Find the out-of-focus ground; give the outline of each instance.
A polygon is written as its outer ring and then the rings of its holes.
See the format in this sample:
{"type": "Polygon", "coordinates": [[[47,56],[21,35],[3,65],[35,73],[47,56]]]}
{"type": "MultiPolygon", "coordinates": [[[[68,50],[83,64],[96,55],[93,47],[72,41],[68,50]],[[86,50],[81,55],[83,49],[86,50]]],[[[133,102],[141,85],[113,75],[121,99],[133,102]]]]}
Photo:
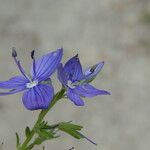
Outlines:
{"type": "MultiPolygon", "coordinates": [[[[82,64],[86,67],[100,61],[105,61],[105,66],[102,72],[93,83],[96,87],[111,91],[111,96],[101,96],[91,99],[85,99],[86,105],[81,108],[74,106],[70,101],[64,100],[58,103],[46,119],[51,122],[75,120],[73,122],[84,126],[84,133],[99,144],[96,147],[84,140],[79,141],[63,133],[61,139],[45,142],[46,150],[67,150],[74,146],[76,150],[150,150],[150,0],[97,0],[47,0],[43,1],[39,0],[20,0],[4,1],[0,0],[0,80],[6,80],[12,76],[20,74],[19,73],[11,57],[11,48],[15,46],[18,50],[18,54],[28,72],[31,61],[29,51],[36,48],[38,56],[60,47],[64,47],[64,54],[63,63],[70,57],[78,53],[80,57],[82,64]]],[[[0,97],[0,141],[4,141],[4,150],[11,150],[15,149],[15,132],[21,133],[26,125],[32,126],[39,111],[31,112],[24,108],[21,101],[21,92],[20,94],[3,97],[0,97]]],[[[55,82],[57,90],[60,84],[55,82]]],[[[43,147],[36,147],[35,150],[39,150],[43,147]]],[[[52,78],[56,81],[56,77],[52,78]]]]}

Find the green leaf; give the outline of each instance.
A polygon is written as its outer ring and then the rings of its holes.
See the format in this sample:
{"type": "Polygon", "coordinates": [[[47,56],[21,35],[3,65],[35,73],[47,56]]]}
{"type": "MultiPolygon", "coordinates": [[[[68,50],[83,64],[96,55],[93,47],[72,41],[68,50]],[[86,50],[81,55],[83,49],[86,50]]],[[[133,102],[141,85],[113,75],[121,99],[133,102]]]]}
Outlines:
{"type": "Polygon", "coordinates": [[[47,126],[48,122],[46,121],[42,121],[40,125],[40,127],[47,126]]]}
{"type": "Polygon", "coordinates": [[[48,122],[44,121],[39,125],[39,129],[49,129],[50,127],[48,124],[48,122]]]}
{"type": "Polygon", "coordinates": [[[29,127],[27,126],[25,130],[25,134],[27,138],[29,136],[31,132],[29,127]]]}
{"type": "Polygon", "coordinates": [[[65,132],[70,135],[77,139],[79,139],[83,138],[82,134],[79,132],[77,131],[80,131],[83,127],[79,125],[77,125],[70,123],[60,123],[58,128],[62,131],[65,132]]]}
{"type": "Polygon", "coordinates": [[[69,122],[63,122],[59,124],[59,128],[62,127],[69,128],[75,130],[80,130],[84,127],[82,126],[73,124],[69,122]]]}
{"type": "Polygon", "coordinates": [[[36,137],[32,144],[29,145],[28,148],[31,149],[35,146],[33,145],[39,145],[45,141],[48,140],[55,138],[57,138],[57,136],[55,136],[56,132],[55,134],[54,129],[48,129],[47,131],[48,126],[49,128],[48,122],[44,121],[43,121],[37,126],[36,127],[34,131],[38,134],[38,135],[37,139],[36,137]]]}
{"type": "Polygon", "coordinates": [[[47,131],[43,129],[42,129],[38,131],[38,135],[39,135],[35,140],[32,145],[39,145],[43,142],[47,140],[53,139],[54,138],[58,138],[54,135],[56,134],[52,131],[47,131]]]}
{"type": "Polygon", "coordinates": [[[40,137],[42,137],[46,139],[50,139],[55,137],[53,132],[51,131],[47,131],[43,129],[41,129],[38,133],[40,137]]]}
{"type": "Polygon", "coordinates": [[[35,145],[40,145],[43,141],[44,143],[45,139],[41,137],[36,137],[38,138],[35,138],[34,142],[30,144],[27,148],[27,150],[31,150],[35,145]]]}
{"type": "Polygon", "coordinates": [[[19,147],[20,143],[20,141],[18,133],[16,133],[16,147],[19,147]]]}
{"type": "Polygon", "coordinates": [[[82,136],[81,135],[81,134],[75,130],[65,129],[64,128],[60,130],[63,131],[67,133],[77,139],[80,139],[84,137],[82,136]]]}
{"type": "Polygon", "coordinates": [[[41,137],[37,137],[34,142],[34,144],[39,145],[46,140],[44,139],[46,138],[41,137]]]}
{"type": "Polygon", "coordinates": [[[97,144],[87,137],[85,136],[81,133],[80,134],[79,130],[80,132],[83,127],[79,125],[77,125],[73,124],[69,122],[65,123],[67,122],[63,123],[60,123],[59,125],[59,129],[64,132],[65,132],[70,135],[77,139],[83,139],[83,138],[90,142],[91,143],[95,145],[97,145],[97,144]]]}

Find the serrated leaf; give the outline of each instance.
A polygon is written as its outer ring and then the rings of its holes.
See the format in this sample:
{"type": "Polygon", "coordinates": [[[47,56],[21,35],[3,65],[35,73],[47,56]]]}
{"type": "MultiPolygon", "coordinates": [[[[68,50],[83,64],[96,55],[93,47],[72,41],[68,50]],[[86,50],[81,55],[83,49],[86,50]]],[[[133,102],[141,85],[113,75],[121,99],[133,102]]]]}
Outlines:
{"type": "Polygon", "coordinates": [[[27,138],[29,136],[31,132],[29,127],[27,126],[25,130],[25,134],[27,138]]]}
{"type": "Polygon", "coordinates": [[[16,147],[18,147],[20,143],[20,141],[18,133],[16,133],[16,147]]]}

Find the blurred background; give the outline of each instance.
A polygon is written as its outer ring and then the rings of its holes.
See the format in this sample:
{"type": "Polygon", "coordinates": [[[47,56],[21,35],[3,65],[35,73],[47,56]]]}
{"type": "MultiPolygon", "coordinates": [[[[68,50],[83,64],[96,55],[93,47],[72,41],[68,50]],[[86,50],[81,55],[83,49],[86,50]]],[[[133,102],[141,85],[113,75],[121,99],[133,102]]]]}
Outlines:
{"type": "MultiPolygon", "coordinates": [[[[70,101],[66,100],[60,101],[46,118],[49,122],[68,121],[73,120],[75,124],[80,124],[84,126],[83,133],[98,143],[97,147],[84,140],[79,141],[69,136],[62,133],[62,138],[44,143],[46,150],[68,150],[72,147],[75,147],[75,150],[150,150],[150,121],[149,117],[150,111],[150,48],[150,0],[144,0],[75,0],[21,0],[0,0],[1,3],[0,8],[0,80],[2,81],[19,74],[11,56],[11,48],[16,47],[19,57],[22,61],[26,71],[29,71],[31,63],[30,55],[30,51],[36,49],[36,55],[39,56],[59,47],[64,47],[64,54],[63,63],[72,56],[78,53],[84,67],[90,66],[100,61],[105,61],[105,65],[101,73],[93,83],[97,88],[104,89],[111,91],[111,96],[101,96],[90,99],[85,99],[86,104],[83,108],[74,106],[70,101]]],[[[21,99],[22,93],[0,98],[0,142],[4,142],[3,150],[15,150],[15,131],[23,136],[22,130],[27,126],[32,126],[39,111],[30,112],[24,108],[21,99]]],[[[55,77],[53,77],[54,84],[57,90],[61,88],[55,77]]],[[[41,150],[43,147],[35,147],[35,150],[41,150]]]]}

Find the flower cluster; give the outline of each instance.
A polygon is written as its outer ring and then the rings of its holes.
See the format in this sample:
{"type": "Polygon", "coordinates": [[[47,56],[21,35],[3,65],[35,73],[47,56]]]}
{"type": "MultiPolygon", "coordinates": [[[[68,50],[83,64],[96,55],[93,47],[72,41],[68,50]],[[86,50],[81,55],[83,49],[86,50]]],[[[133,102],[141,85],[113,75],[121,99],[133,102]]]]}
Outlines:
{"type": "Polygon", "coordinates": [[[0,81],[0,87],[1,89],[5,89],[8,91],[4,92],[0,92],[0,96],[13,94],[24,91],[22,98],[23,103],[26,108],[30,110],[44,109],[48,109],[49,106],[54,96],[54,89],[50,78],[53,73],[57,70],[58,78],[61,83],[62,83],[62,87],[66,90],[66,94],[67,98],[71,100],[75,105],[79,106],[83,106],[84,104],[83,100],[81,99],[84,97],[93,97],[99,95],[109,95],[110,93],[104,90],[100,90],[96,88],[89,84],[97,75],[101,70],[105,62],[101,62],[91,67],[90,67],[83,72],[78,55],[75,56],[68,60],[64,66],[61,62],[61,61],[63,54],[63,49],[61,48],[47,54],[37,59],[35,59],[35,52],[34,50],[31,52],[32,64],[30,72],[30,75],[27,74],[21,64],[20,60],[17,59],[17,53],[14,47],[12,50],[12,56],[16,64],[22,75],[13,77],[7,81],[0,81]]]}

